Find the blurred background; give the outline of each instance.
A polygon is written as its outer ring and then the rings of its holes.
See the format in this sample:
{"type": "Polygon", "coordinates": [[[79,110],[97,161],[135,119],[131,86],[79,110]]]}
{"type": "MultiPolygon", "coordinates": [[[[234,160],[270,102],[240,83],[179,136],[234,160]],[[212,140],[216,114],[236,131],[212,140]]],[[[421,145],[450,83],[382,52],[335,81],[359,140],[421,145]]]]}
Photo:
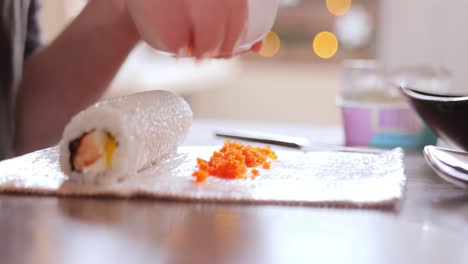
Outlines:
{"type": "MultiPolygon", "coordinates": [[[[390,67],[421,65],[443,66],[453,74],[453,87],[463,94],[468,76],[465,71],[468,60],[468,35],[463,28],[468,21],[464,13],[468,8],[468,1],[462,0],[352,0],[281,0],[281,6],[276,23],[261,54],[249,54],[233,60],[219,61],[209,61],[197,64],[189,60],[177,60],[159,55],[143,43],[130,55],[105,97],[111,97],[144,90],[165,89],[174,91],[185,97],[192,106],[196,117],[206,119],[251,120],[315,124],[337,126],[341,124],[341,116],[336,100],[341,84],[342,62],[347,59],[377,59],[390,67]]],[[[80,12],[86,1],[74,0],[42,0],[41,20],[43,39],[46,43],[54,39],[64,26],[80,12]]]]}

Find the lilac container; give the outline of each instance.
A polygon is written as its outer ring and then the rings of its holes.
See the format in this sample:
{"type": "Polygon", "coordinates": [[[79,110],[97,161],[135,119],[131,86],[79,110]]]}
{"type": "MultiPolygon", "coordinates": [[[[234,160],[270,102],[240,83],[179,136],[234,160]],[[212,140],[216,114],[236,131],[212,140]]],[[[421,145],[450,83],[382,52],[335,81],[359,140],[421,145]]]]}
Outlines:
{"type": "Polygon", "coordinates": [[[389,148],[402,147],[408,149],[421,148],[429,144],[435,144],[437,140],[435,136],[419,117],[408,105],[395,86],[389,84],[389,74],[373,60],[351,60],[344,63],[342,78],[341,95],[337,100],[337,104],[341,109],[345,134],[345,141],[347,146],[366,146],[382,148],[389,148]]]}
{"type": "Polygon", "coordinates": [[[391,104],[386,105],[354,102],[346,101],[339,99],[338,104],[341,108],[345,134],[345,143],[349,146],[368,146],[382,148],[387,148],[402,147],[408,149],[422,148],[427,145],[436,143],[436,137],[414,112],[414,111],[405,105],[391,104]]]}

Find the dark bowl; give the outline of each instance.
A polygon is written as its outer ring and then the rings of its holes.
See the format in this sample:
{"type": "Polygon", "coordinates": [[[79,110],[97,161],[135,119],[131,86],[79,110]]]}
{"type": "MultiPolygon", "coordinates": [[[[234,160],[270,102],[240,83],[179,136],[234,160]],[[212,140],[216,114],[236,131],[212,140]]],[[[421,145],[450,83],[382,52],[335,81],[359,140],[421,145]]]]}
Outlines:
{"type": "Polygon", "coordinates": [[[409,103],[430,128],[442,139],[448,143],[462,148],[468,150],[468,96],[439,95],[422,92],[405,86],[401,86],[399,87],[409,103]]]}

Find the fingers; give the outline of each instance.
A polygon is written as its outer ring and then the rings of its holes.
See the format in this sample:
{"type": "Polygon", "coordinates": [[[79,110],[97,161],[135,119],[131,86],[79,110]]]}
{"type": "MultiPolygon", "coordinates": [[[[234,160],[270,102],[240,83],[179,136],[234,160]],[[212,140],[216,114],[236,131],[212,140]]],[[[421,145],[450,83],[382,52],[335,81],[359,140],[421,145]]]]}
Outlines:
{"type": "Polygon", "coordinates": [[[190,3],[191,16],[194,36],[193,51],[193,56],[198,58],[209,57],[213,57],[217,56],[225,35],[225,28],[227,12],[224,1],[214,0],[200,0],[196,1],[188,0],[190,3]]]}
{"type": "Polygon", "coordinates": [[[179,54],[183,51],[186,51],[189,47],[190,42],[192,34],[190,24],[190,18],[186,8],[186,2],[191,0],[162,0],[168,8],[160,13],[160,18],[156,18],[160,27],[159,31],[161,35],[162,43],[164,47],[167,51],[179,54]]]}
{"type": "Polygon", "coordinates": [[[256,43],[252,46],[251,51],[255,52],[256,53],[260,52],[261,48],[262,50],[263,45],[263,41],[260,41],[256,43]]]}
{"type": "Polygon", "coordinates": [[[240,55],[244,53],[246,53],[250,51],[257,53],[259,53],[261,50],[263,46],[263,42],[265,41],[260,41],[256,43],[255,43],[250,50],[243,51],[239,53],[235,53],[227,55],[219,55],[213,58],[220,59],[228,59],[233,57],[234,56],[240,55]]]}
{"type": "Polygon", "coordinates": [[[228,58],[234,56],[234,50],[238,44],[238,41],[245,32],[248,15],[248,4],[246,0],[226,0],[222,1],[216,0],[199,0],[196,2],[192,1],[190,6],[192,22],[194,33],[194,56],[198,58],[208,57],[215,58],[228,58]]]}
{"type": "Polygon", "coordinates": [[[142,38],[152,47],[158,49],[184,56],[194,56],[198,58],[211,57],[228,57],[233,56],[239,43],[239,39],[245,34],[248,17],[248,0],[150,0],[132,0],[128,2],[129,11],[142,38]]]}
{"type": "Polygon", "coordinates": [[[225,26],[225,33],[223,43],[220,49],[219,56],[223,57],[228,56],[232,56],[238,44],[238,41],[245,32],[247,26],[248,16],[248,4],[247,0],[225,0],[224,2],[226,6],[227,14],[226,16],[227,20],[225,26]]]}
{"type": "Polygon", "coordinates": [[[145,0],[130,0],[133,2],[129,6],[129,11],[143,39],[152,47],[173,53],[178,53],[182,50],[186,49],[190,39],[191,22],[187,11],[185,2],[191,0],[155,0],[151,1],[145,0]]]}
{"type": "Polygon", "coordinates": [[[250,50],[241,51],[240,53],[236,53],[225,55],[218,55],[212,58],[221,59],[228,59],[233,57],[239,55],[246,53],[250,51],[257,53],[259,53],[261,50],[263,46],[263,41],[258,41],[260,42],[255,43],[250,50]]]}

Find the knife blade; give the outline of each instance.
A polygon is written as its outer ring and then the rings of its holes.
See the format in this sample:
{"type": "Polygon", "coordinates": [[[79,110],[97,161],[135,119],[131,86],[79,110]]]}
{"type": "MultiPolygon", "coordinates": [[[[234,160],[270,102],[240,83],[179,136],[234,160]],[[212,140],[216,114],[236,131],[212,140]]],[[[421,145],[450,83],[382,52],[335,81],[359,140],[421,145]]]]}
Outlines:
{"type": "Polygon", "coordinates": [[[219,130],[215,132],[215,136],[222,138],[233,139],[279,146],[296,149],[307,152],[312,151],[333,151],[340,152],[363,153],[377,154],[385,152],[385,150],[372,148],[363,148],[342,146],[325,144],[312,144],[306,138],[285,136],[276,134],[262,133],[254,131],[240,130],[219,130]]]}

